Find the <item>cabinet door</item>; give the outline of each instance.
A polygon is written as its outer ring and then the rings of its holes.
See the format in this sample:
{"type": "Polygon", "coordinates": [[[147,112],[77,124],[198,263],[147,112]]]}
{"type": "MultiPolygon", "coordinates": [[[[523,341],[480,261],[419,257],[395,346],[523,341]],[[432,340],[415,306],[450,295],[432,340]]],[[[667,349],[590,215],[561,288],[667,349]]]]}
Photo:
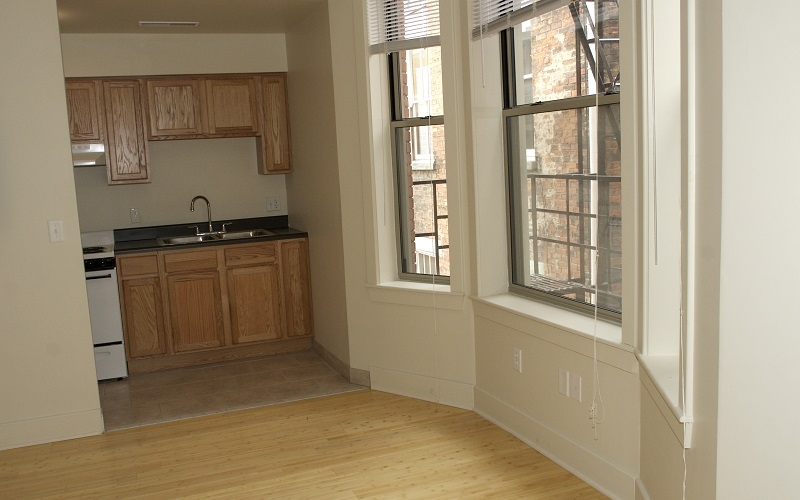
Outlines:
{"type": "Polygon", "coordinates": [[[212,78],[206,78],[206,95],[208,130],[209,134],[255,135],[259,132],[258,119],[258,112],[255,79],[251,77],[230,79],[212,78]]]}
{"type": "Polygon", "coordinates": [[[261,77],[262,104],[261,109],[263,127],[258,159],[260,174],[285,173],[291,171],[290,134],[288,111],[288,99],[285,75],[273,75],[261,77]]]}
{"type": "Polygon", "coordinates": [[[201,103],[201,80],[188,78],[186,79],[150,79],[146,80],[149,128],[148,137],[152,139],[160,139],[184,136],[196,136],[204,133],[203,117],[201,103]]]}
{"type": "Polygon", "coordinates": [[[224,323],[220,287],[219,273],[215,270],[207,270],[167,275],[172,338],[174,351],[181,352],[222,346],[224,342],[224,323]]]}
{"type": "Polygon", "coordinates": [[[148,157],[148,148],[144,133],[144,124],[141,106],[140,86],[139,81],[133,80],[103,81],[103,100],[105,109],[108,147],[108,184],[116,184],[149,182],[148,157]]]}
{"type": "Polygon", "coordinates": [[[292,337],[308,336],[313,334],[313,324],[311,298],[311,290],[308,247],[307,239],[281,241],[281,260],[287,336],[292,337]]]}
{"type": "Polygon", "coordinates": [[[129,358],[145,357],[162,355],[167,352],[164,334],[164,328],[160,282],[159,277],[148,277],[123,280],[121,284],[123,315],[125,339],[129,358]]]}
{"type": "Polygon", "coordinates": [[[231,331],[234,344],[257,342],[280,339],[283,335],[283,324],[282,320],[280,274],[276,261],[263,265],[228,269],[227,274],[231,319],[231,331]]]}
{"type": "Polygon", "coordinates": [[[104,121],[102,113],[102,103],[97,81],[82,81],[78,82],[68,81],[66,85],[67,106],[71,141],[103,142],[104,134],[104,121]]]}

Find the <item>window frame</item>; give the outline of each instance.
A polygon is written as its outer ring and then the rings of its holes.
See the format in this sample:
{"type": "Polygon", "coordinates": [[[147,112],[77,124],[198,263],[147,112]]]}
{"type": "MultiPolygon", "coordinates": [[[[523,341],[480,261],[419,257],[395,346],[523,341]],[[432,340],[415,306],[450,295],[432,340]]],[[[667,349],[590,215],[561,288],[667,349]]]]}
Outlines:
{"type": "MultiPolygon", "coordinates": [[[[520,142],[513,138],[519,133],[512,124],[514,119],[523,116],[532,116],[544,113],[595,108],[600,112],[601,107],[607,105],[621,105],[621,96],[619,92],[602,92],[598,90],[592,94],[533,103],[517,104],[516,75],[515,71],[516,61],[514,33],[515,24],[500,32],[500,48],[501,76],[503,96],[503,107],[502,116],[505,183],[507,200],[506,211],[508,234],[508,292],[514,294],[587,315],[595,315],[599,318],[619,324],[622,322],[622,311],[613,311],[515,283],[515,267],[524,256],[517,256],[518,247],[516,243],[521,236],[528,237],[528,231],[523,231],[515,219],[515,214],[519,214],[520,200],[517,191],[520,187],[513,182],[517,175],[514,157],[519,153],[512,148],[520,142]]],[[[625,248],[623,243],[621,250],[625,248]]]]}
{"type": "MultiPolygon", "coordinates": [[[[450,285],[450,276],[435,274],[412,273],[405,269],[406,255],[410,255],[412,242],[408,241],[409,229],[409,221],[406,215],[409,211],[405,200],[409,199],[406,178],[409,173],[416,170],[430,170],[414,168],[414,160],[406,166],[404,159],[405,153],[398,138],[404,130],[416,127],[439,126],[444,127],[444,115],[407,118],[403,116],[403,99],[400,64],[401,50],[386,53],[388,72],[390,115],[390,140],[391,156],[394,184],[394,204],[397,220],[396,248],[398,280],[445,285],[450,285]]],[[[438,248],[449,249],[449,243],[439,247],[437,237],[434,250],[436,263],[438,267],[438,248]]],[[[442,47],[439,45],[426,45],[421,48],[442,47]]],[[[443,182],[447,187],[447,178],[443,182]]]]}

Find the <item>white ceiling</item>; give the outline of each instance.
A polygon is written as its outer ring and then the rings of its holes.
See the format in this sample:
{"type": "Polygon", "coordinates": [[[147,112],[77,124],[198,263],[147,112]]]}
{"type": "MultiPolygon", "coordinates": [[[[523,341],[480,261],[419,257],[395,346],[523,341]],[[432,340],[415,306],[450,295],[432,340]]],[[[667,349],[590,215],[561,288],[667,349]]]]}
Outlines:
{"type": "Polygon", "coordinates": [[[184,34],[201,33],[285,33],[290,25],[314,8],[325,4],[325,0],[57,0],[60,29],[61,33],[180,33],[184,34]],[[141,28],[138,21],[199,21],[199,27],[141,28]]]}

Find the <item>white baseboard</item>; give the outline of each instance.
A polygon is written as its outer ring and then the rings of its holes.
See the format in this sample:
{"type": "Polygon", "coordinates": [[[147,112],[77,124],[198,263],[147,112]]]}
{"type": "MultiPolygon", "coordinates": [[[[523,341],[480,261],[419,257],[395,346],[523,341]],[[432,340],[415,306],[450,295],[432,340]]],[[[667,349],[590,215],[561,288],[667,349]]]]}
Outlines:
{"type": "Polygon", "coordinates": [[[641,481],[641,478],[636,478],[635,483],[635,500],[652,500],[645,486],[641,481]]]}
{"type": "Polygon", "coordinates": [[[97,409],[74,413],[50,416],[19,421],[0,423],[0,450],[15,448],[101,434],[105,431],[101,409],[97,409]]]}
{"type": "Polygon", "coordinates": [[[447,405],[472,411],[474,404],[474,386],[463,382],[451,381],[410,373],[374,367],[370,367],[370,374],[371,388],[377,390],[447,405]]]}
{"type": "Polygon", "coordinates": [[[476,413],[502,428],[563,467],[611,498],[634,500],[635,477],[626,471],[619,468],[519,410],[476,387],[474,400],[476,413]],[[541,444],[546,442],[547,448],[541,444]]]}

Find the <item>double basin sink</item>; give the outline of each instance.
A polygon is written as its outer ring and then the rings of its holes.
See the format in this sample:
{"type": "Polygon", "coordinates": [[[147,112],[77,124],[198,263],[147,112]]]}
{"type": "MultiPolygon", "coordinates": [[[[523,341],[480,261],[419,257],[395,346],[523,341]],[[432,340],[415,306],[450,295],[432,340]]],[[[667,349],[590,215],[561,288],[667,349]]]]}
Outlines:
{"type": "Polygon", "coordinates": [[[253,230],[223,232],[205,233],[194,235],[159,238],[157,240],[158,244],[162,246],[182,245],[218,241],[236,240],[243,239],[267,236],[271,236],[275,234],[271,231],[263,229],[255,229],[253,230]]]}

